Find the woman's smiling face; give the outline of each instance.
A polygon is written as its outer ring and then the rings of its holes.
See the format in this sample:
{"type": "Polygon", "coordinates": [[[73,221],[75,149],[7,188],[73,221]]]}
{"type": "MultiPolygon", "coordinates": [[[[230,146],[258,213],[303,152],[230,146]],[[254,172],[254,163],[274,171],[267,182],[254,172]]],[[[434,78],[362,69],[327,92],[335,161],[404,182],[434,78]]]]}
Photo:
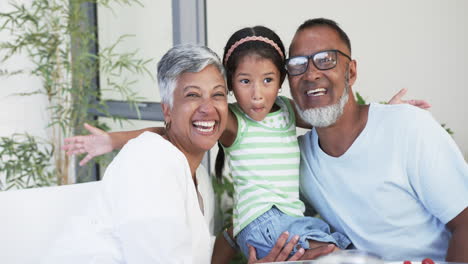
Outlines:
{"type": "Polygon", "coordinates": [[[171,110],[167,105],[163,104],[163,109],[166,121],[170,126],[167,132],[171,142],[184,152],[205,152],[212,148],[219,138],[224,130],[226,125],[228,109],[227,102],[227,92],[225,80],[219,70],[214,65],[209,65],[199,72],[195,73],[183,73],[179,78],[173,96],[173,106],[171,110]]]}

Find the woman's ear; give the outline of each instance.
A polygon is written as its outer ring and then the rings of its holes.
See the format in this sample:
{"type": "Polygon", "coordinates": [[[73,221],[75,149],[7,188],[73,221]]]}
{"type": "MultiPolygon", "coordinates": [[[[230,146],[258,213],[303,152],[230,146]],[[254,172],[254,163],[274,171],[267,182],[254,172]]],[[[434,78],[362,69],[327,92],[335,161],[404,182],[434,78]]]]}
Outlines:
{"type": "Polygon", "coordinates": [[[163,111],[164,119],[165,123],[167,124],[171,122],[171,109],[168,104],[164,103],[162,103],[161,106],[163,111]]]}

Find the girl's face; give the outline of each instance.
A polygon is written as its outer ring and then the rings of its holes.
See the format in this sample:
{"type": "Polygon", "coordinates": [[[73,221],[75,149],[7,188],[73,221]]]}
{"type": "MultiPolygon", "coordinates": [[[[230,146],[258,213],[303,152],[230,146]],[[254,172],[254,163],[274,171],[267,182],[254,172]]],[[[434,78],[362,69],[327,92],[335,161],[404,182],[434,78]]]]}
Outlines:
{"type": "Polygon", "coordinates": [[[242,110],[251,118],[257,121],[262,121],[268,113],[275,111],[277,109],[272,109],[276,99],[281,83],[280,76],[280,72],[271,60],[263,58],[257,55],[247,55],[241,58],[232,78],[232,89],[238,103],[242,110]]]}

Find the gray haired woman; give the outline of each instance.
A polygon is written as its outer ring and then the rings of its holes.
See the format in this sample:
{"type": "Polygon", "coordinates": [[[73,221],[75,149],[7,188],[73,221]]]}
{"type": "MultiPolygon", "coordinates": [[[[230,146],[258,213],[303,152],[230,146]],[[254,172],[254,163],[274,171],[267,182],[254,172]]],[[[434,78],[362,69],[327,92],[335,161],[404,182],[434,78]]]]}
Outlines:
{"type": "Polygon", "coordinates": [[[203,201],[198,191],[195,173],[205,153],[216,143],[225,127],[227,115],[227,92],[224,75],[224,70],[216,54],[206,47],[191,45],[175,46],[166,53],[158,64],[158,83],[161,91],[162,105],[167,130],[164,136],[146,132],[126,144],[107,169],[95,201],[83,217],[77,218],[71,229],[58,241],[44,263],[209,263],[211,259],[213,242],[203,215],[203,201]]]}

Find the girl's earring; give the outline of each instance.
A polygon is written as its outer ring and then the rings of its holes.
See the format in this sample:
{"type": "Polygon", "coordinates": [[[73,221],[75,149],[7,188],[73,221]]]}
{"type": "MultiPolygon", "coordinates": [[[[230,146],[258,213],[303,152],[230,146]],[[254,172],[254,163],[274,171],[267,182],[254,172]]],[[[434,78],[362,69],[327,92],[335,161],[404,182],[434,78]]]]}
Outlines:
{"type": "Polygon", "coordinates": [[[282,92],[282,88],[279,88],[278,93],[281,93],[282,92]]]}
{"type": "Polygon", "coordinates": [[[229,96],[233,96],[233,91],[231,90],[228,92],[229,96]]]}

